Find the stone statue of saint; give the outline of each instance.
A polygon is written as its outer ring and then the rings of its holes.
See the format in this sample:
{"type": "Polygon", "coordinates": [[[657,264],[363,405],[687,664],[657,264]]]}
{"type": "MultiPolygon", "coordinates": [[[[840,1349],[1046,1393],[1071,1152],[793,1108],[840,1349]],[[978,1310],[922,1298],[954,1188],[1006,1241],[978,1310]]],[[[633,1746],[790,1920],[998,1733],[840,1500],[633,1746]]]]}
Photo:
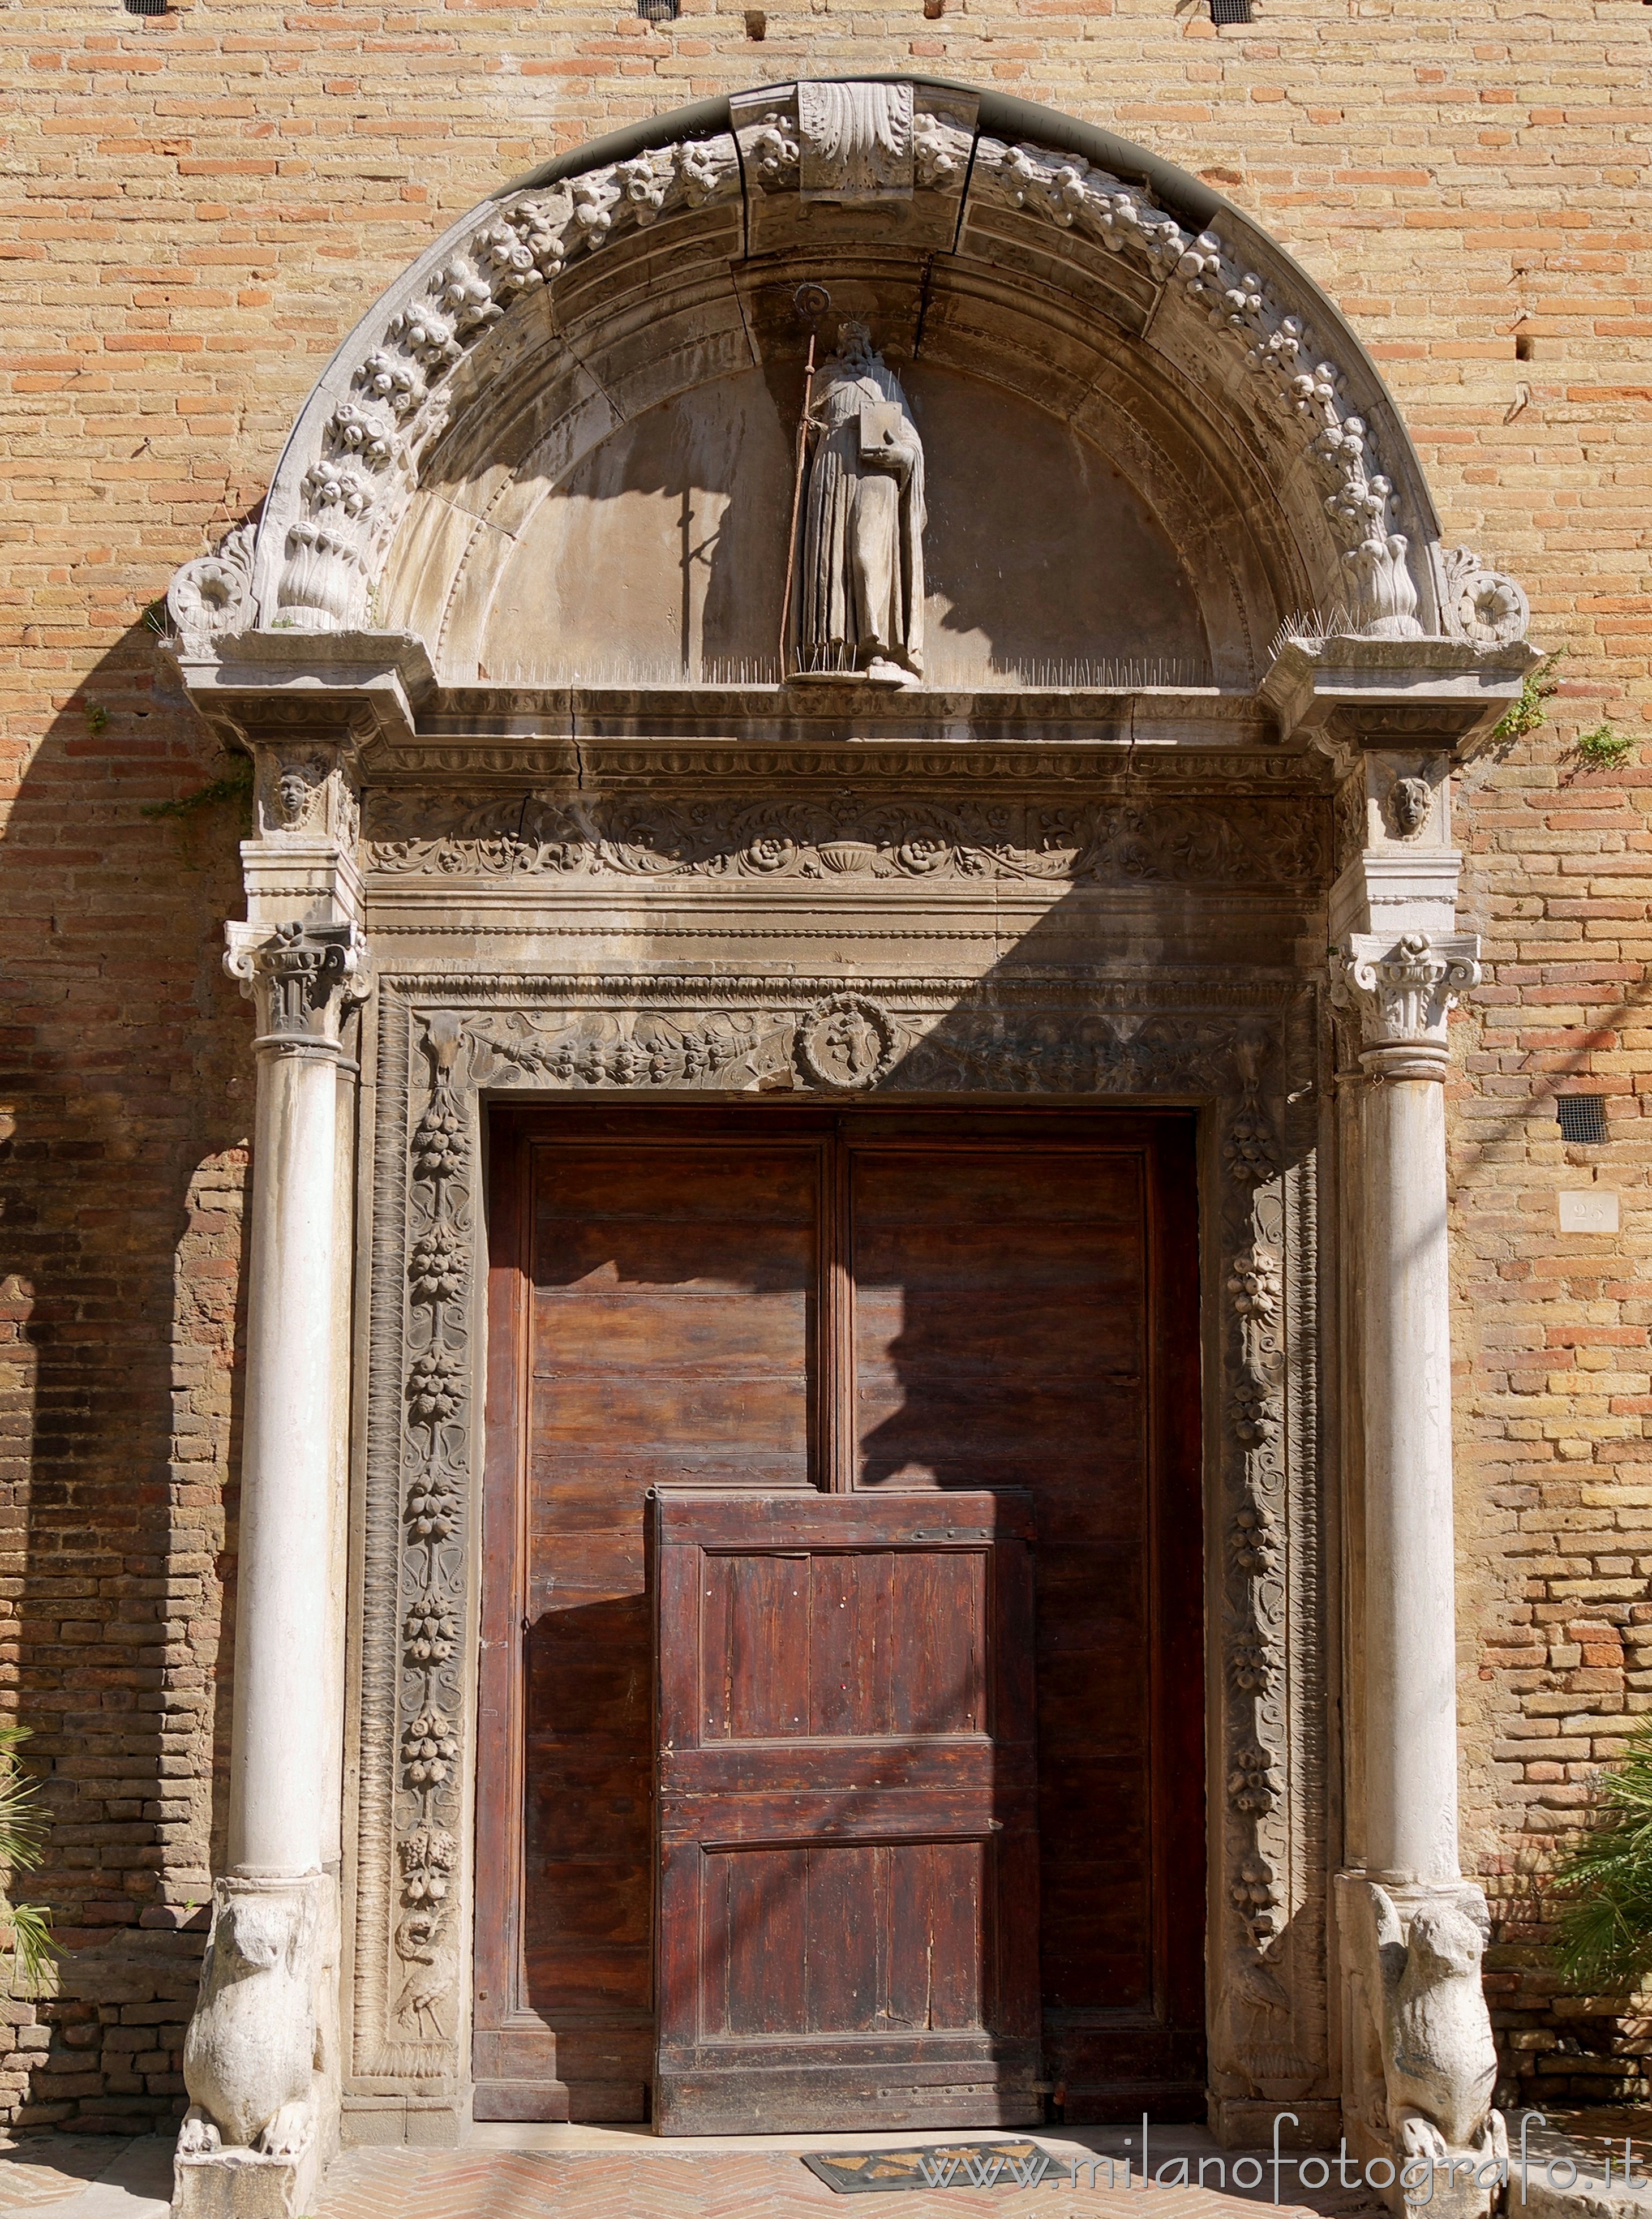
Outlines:
{"type": "Polygon", "coordinates": [[[873,349],[866,325],[847,320],[840,326],[837,353],[824,364],[813,415],[817,440],[809,474],[802,538],[798,662],[804,674],[863,672],[874,681],[912,687],[921,682],[924,594],[922,539],[925,519],[923,451],[900,382],[873,349]]]}

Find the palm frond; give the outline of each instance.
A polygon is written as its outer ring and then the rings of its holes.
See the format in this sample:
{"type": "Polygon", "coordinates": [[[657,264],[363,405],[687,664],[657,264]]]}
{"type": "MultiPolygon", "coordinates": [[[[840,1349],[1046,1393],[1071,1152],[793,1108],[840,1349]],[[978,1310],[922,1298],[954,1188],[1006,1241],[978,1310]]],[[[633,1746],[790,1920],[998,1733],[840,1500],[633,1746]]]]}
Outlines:
{"type": "Polygon", "coordinates": [[[1556,1863],[1553,1879],[1566,1898],[1559,1908],[1559,1957],[1568,1978],[1591,1990],[1625,1994],[1652,1973],[1652,1713],[1639,1721],[1619,1762],[1599,1777],[1593,1824],[1556,1863]]]}
{"type": "Polygon", "coordinates": [[[13,1872],[34,1868],[41,1860],[50,1823],[40,1803],[38,1784],[22,1771],[17,1750],[29,1737],[29,1728],[14,1723],[0,1724],[0,1867],[13,1872]]]}
{"type": "Polygon", "coordinates": [[[61,1954],[50,1935],[52,1912],[44,1906],[21,1905],[13,1907],[10,1915],[16,1967],[27,1992],[37,1992],[46,1985],[46,1976],[53,1961],[61,1954]]]}

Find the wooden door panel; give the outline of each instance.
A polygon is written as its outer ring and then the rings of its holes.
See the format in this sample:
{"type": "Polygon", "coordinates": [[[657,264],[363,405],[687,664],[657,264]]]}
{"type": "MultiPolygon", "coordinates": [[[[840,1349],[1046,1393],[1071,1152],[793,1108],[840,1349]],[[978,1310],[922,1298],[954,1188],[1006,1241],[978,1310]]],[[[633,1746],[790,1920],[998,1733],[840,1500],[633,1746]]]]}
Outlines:
{"type": "Polygon", "coordinates": [[[677,1976],[660,1919],[675,1899],[745,1906],[721,1943],[734,2019],[675,2049],[665,2120],[752,2129],[802,2115],[789,2059],[805,2060],[810,2123],[868,2121],[867,2066],[891,2124],[942,2127],[1029,2121],[1030,2056],[1006,2049],[1003,1952],[1019,1949],[1065,2119],[1202,2115],[1203,1806],[1196,1245],[1192,1118],[1178,1115],[593,1104],[500,1108],[494,1123],[475,2048],[477,2117],[643,2118],[655,2060],[677,2039],[654,2006],[677,1976]],[[983,1490],[1029,1490],[1037,1507],[1037,1630],[1018,1656],[1037,1743],[995,1740],[994,1676],[1010,1667],[963,1541],[962,1507],[983,1490]],[[655,1753],[653,1626],[644,1496],[692,1488],[718,1528],[699,1648],[661,1656],[661,1699],[690,1704],[697,1741],[655,1753]],[[913,1545],[834,1545],[830,1521],[854,1501],[914,1518],[913,1545]],[[976,1936],[953,1949],[950,1918],[976,1936]]]}
{"type": "Polygon", "coordinates": [[[903,2126],[917,2119],[1014,2124],[1038,2118],[1034,1799],[1033,1783],[1029,1530],[1023,1496],[963,1495],[938,1508],[850,1495],[747,1501],[665,1489],[655,1501],[659,1627],[659,2047],[655,2117],[662,2132],[707,2132],[737,2117],[769,2127],[903,2126]]]}
{"type": "Polygon", "coordinates": [[[653,1638],[643,1514],[648,1489],[662,1481],[804,1489],[813,1479],[820,1160],[817,1146],[631,1145],[571,1135],[555,1141],[504,1122],[495,1175],[494,1353],[510,1342],[516,1383],[497,1362],[489,1439],[513,1444],[523,1479],[491,1489],[484,1538],[483,1775],[479,1824],[476,2116],[635,2118],[645,2116],[654,2041],[653,1638]],[[494,1734],[504,1755],[489,1774],[494,1734]]]}
{"type": "Polygon", "coordinates": [[[991,1845],[978,1840],[834,1842],[707,1851],[703,1875],[705,1957],[719,1977],[707,1983],[701,2026],[705,2039],[984,2031],[989,2006],[981,1936],[990,1911],[991,1845]]]}
{"type": "MultiPolygon", "coordinates": [[[[1158,1148],[881,1147],[866,1127],[866,1141],[851,1145],[851,1244],[859,1487],[879,1491],[1024,1485],[1037,1501],[1037,1676],[1041,1987],[1053,2077],[1069,2121],[1120,2116],[1133,2073],[1163,2089],[1201,2018],[1202,1812],[1199,1774],[1202,1675],[1195,1578],[1168,1578],[1182,1617],[1170,1644],[1166,1549],[1198,1564],[1199,1492],[1185,1414],[1198,1391],[1189,1260],[1164,1270],[1167,1233],[1191,1242],[1191,1165],[1158,1148]],[[1086,2078],[1103,2053],[1134,2057],[1117,2087],[1086,2078]],[[1128,2024],[1135,2047],[1085,2048],[1087,2032],[1128,2024]]],[[[1200,2110],[1202,2066],[1179,2089],[1171,2108],[1200,2110]]]]}
{"type": "Polygon", "coordinates": [[[714,1677],[704,1656],[702,1740],[846,1736],[978,1733],[984,1731],[984,1602],[975,1557],[874,1551],[828,1556],[719,1555],[707,1557],[702,1623],[721,1669],[714,1677]]]}

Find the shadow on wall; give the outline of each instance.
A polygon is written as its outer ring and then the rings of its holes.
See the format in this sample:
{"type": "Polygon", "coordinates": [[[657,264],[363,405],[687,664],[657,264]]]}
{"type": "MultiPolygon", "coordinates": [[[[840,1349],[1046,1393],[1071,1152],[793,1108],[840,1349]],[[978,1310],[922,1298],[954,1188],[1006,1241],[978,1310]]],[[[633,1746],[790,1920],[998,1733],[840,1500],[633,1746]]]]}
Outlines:
{"type": "Polygon", "coordinates": [[[166,2124],[184,2108],[180,2057],[206,1924],[210,1843],[220,1834],[233,1630],[220,1619],[236,1395],[240,1194],[252,1108],[249,1016],[220,967],[222,918],[239,909],[239,810],[233,801],[158,820],[145,808],[190,795],[223,771],[213,742],[182,697],[158,678],[152,631],[137,625],[96,664],[47,728],[21,783],[0,848],[6,1025],[0,1037],[0,1327],[8,1409],[4,1572],[13,1696],[52,1824],[45,1864],[26,1892],[51,1906],[62,1952],[53,2000],[0,2000],[0,2119],[121,2134],[166,2124]]]}
{"type": "MultiPolygon", "coordinates": [[[[495,681],[773,682],[776,671],[802,373],[750,371],[712,382],[624,424],[586,457],[537,509],[501,579],[482,647],[482,675],[495,681]]],[[[1194,586],[1149,508],[1102,454],[1055,418],[999,389],[953,372],[904,362],[900,371],[926,451],[927,676],[935,687],[1060,681],[1058,670],[1129,660],[1161,668],[1166,682],[1208,682],[1207,638],[1194,586]]]]}

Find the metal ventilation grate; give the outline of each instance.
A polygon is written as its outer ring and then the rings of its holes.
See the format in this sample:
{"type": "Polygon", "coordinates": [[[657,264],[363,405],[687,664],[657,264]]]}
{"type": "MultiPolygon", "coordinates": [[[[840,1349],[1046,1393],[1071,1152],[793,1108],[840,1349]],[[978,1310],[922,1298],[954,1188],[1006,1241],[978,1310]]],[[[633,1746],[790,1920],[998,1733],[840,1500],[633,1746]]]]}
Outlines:
{"type": "Polygon", "coordinates": [[[168,12],[169,0],[123,0],[126,11],[138,16],[149,16],[164,15],[168,12]]]}
{"type": "Polygon", "coordinates": [[[1253,20],[1252,0],[1209,0],[1210,19],[1216,24],[1251,23],[1253,20]]]}
{"type": "Polygon", "coordinates": [[[1598,1095],[1572,1094],[1556,1097],[1556,1115],[1563,1141],[1576,1145],[1601,1145],[1608,1140],[1605,1097],[1598,1095]]]}
{"type": "Polygon", "coordinates": [[[677,21],[680,12],[679,0],[637,0],[637,14],[643,20],[655,23],[677,21]]]}

